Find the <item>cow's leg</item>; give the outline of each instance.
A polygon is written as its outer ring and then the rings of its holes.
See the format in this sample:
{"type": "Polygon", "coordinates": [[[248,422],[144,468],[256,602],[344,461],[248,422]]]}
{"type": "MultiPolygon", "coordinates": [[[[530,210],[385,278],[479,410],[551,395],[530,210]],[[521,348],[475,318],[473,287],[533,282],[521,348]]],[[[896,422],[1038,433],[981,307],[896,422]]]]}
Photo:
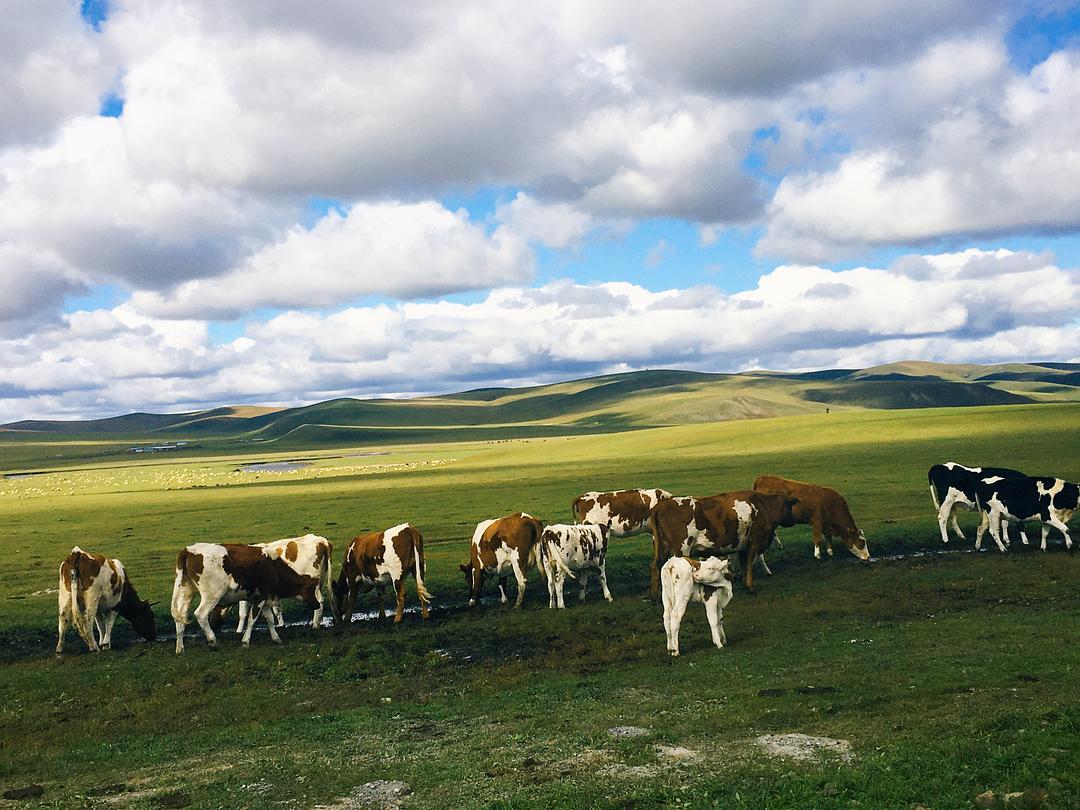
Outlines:
{"type": "Polygon", "coordinates": [[[320,627],[324,611],[324,595],[322,587],[318,587],[315,592],[315,596],[317,603],[317,607],[314,612],[311,624],[312,628],[316,629],[320,627]]]}
{"type": "Polygon", "coordinates": [[[678,657],[680,653],[679,644],[679,634],[682,620],[689,600],[678,597],[682,594],[676,594],[673,599],[670,609],[670,613],[667,620],[668,628],[668,650],[671,656],[678,657]]]}
{"type": "Polygon", "coordinates": [[[753,575],[753,563],[759,551],[752,542],[741,554],[744,568],[744,581],[747,591],[752,593],[754,592],[753,575]]]}
{"type": "Polygon", "coordinates": [[[85,605],[84,621],[87,635],[84,638],[90,650],[96,652],[100,652],[100,646],[95,636],[95,632],[98,622],[97,616],[98,608],[98,600],[91,595],[87,595],[85,605]]]}
{"type": "Polygon", "coordinates": [[[249,603],[245,600],[241,600],[238,604],[238,619],[236,631],[238,634],[243,633],[246,625],[248,614],[250,608],[249,603]]]}
{"type": "Polygon", "coordinates": [[[1049,533],[1049,526],[1044,523],[1041,530],[1041,539],[1040,550],[1044,552],[1047,550],[1047,541],[1049,533]]]}
{"type": "Polygon", "coordinates": [[[991,522],[990,514],[984,510],[980,510],[980,522],[975,534],[975,548],[978,550],[981,546],[982,539],[983,537],[989,529],[991,522]]]}
{"type": "MultiPolygon", "coordinates": [[[[211,614],[215,606],[205,597],[200,599],[200,602],[194,613],[195,618],[204,633],[210,648],[216,648],[217,645],[216,636],[209,620],[211,614]]],[[[250,629],[254,622],[254,614],[249,612],[248,624],[245,633],[245,639],[250,638],[250,629]]]]}
{"type": "Polygon", "coordinates": [[[705,599],[705,608],[712,635],[713,642],[717,648],[722,649],[726,642],[726,636],[724,632],[722,621],[723,617],[722,612],[719,608],[719,602],[715,590],[709,597],[705,599]]]}
{"type": "Polygon", "coordinates": [[[277,631],[276,612],[277,600],[272,598],[264,601],[261,612],[266,621],[272,642],[280,644],[282,641],[277,631]]]}
{"type": "MultiPolygon", "coordinates": [[[[250,647],[250,640],[254,626],[258,617],[262,612],[265,600],[257,605],[253,605],[249,611],[242,639],[242,645],[246,647],[250,647]]],[[[271,620],[268,624],[273,624],[271,620]]]]}
{"type": "MultiPolygon", "coordinates": [[[[1005,552],[1005,547],[1001,539],[1002,527],[1003,521],[1001,512],[994,510],[990,517],[991,530],[991,534],[1000,552],[1005,552]]],[[[976,549],[980,547],[977,544],[976,549]]]]}
{"type": "Polygon", "coordinates": [[[275,623],[277,627],[283,627],[285,624],[281,604],[279,599],[275,598],[272,603],[271,608],[275,623]]]}
{"type": "Polygon", "coordinates": [[[399,623],[403,620],[403,616],[405,604],[406,590],[406,584],[404,574],[400,579],[393,583],[396,591],[396,608],[394,622],[399,623]]]}
{"type": "Polygon", "coordinates": [[[814,559],[821,560],[821,548],[823,533],[821,522],[811,522],[812,532],[812,540],[814,548],[814,559]]]}
{"type": "Polygon", "coordinates": [[[116,618],[116,611],[110,611],[106,616],[104,620],[104,631],[102,637],[102,649],[111,649],[111,635],[116,618]]]}
{"type": "Polygon", "coordinates": [[[556,575],[553,571],[548,570],[546,578],[547,588],[549,592],[549,609],[557,609],[556,575]]]}
{"type": "Polygon", "coordinates": [[[65,635],[70,620],[69,616],[70,608],[66,604],[63,608],[58,611],[58,639],[55,652],[58,655],[62,654],[64,647],[65,635]]]}
{"type": "Polygon", "coordinates": [[[564,596],[565,573],[559,567],[554,571],[554,575],[556,582],[556,587],[557,609],[565,609],[564,596]]]}
{"type": "Polygon", "coordinates": [[[661,563],[660,559],[661,555],[660,542],[654,531],[653,538],[653,556],[650,571],[650,592],[654,600],[660,595],[660,571],[661,563]]]}
{"type": "Polygon", "coordinates": [[[1072,540],[1067,525],[1056,515],[1051,513],[1049,521],[1048,520],[1049,525],[1061,531],[1064,536],[1067,550],[1072,551],[1072,540]]]}
{"type": "Polygon", "coordinates": [[[580,589],[579,596],[579,601],[584,602],[587,594],[587,582],[590,574],[589,569],[581,569],[578,573],[580,589]]]}
{"type": "Polygon", "coordinates": [[[189,618],[190,606],[196,590],[178,574],[171,598],[171,614],[174,619],[176,635],[175,650],[176,654],[182,654],[184,647],[184,634],[189,618]]]}
{"type": "Polygon", "coordinates": [[[771,576],[774,574],[769,568],[767,564],[766,557],[763,552],[761,555],[757,557],[757,561],[766,575],[771,576]]]}
{"type": "Polygon", "coordinates": [[[948,527],[950,518],[952,519],[953,525],[959,536],[963,537],[956,522],[955,517],[952,513],[954,501],[951,495],[947,495],[938,510],[938,522],[943,544],[948,542],[948,527]]]}
{"type": "Polygon", "coordinates": [[[1019,525],[1019,531],[1022,543],[1022,544],[1026,546],[1030,544],[1028,536],[1026,534],[1026,525],[1023,521],[1019,525]]]}
{"type": "Polygon", "coordinates": [[[500,604],[506,604],[509,600],[506,591],[508,576],[501,576],[498,581],[498,585],[500,593],[500,604]]]}
{"type": "Polygon", "coordinates": [[[950,517],[950,525],[955,535],[960,539],[966,539],[966,538],[958,522],[956,509],[952,509],[950,517]]]}
{"type": "Polygon", "coordinates": [[[605,600],[609,602],[613,601],[613,598],[609,590],[606,578],[606,561],[600,564],[599,569],[599,578],[602,591],[605,600]]]}
{"type": "MultiPolygon", "coordinates": [[[[517,581],[518,589],[516,601],[514,607],[521,608],[527,583],[526,577],[519,560],[516,557],[511,560],[514,574],[517,581]]],[[[561,587],[560,589],[560,604],[561,602],[561,587]]]]}

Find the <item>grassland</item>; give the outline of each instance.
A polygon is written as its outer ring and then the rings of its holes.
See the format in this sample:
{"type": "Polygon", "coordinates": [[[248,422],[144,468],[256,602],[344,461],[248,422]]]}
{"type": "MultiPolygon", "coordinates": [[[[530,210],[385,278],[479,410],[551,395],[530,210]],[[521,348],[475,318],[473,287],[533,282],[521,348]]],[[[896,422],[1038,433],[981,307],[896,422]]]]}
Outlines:
{"type": "MultiPolygon", "coordinates": [[[[843,412],[506,441],[366,445],[304,454],[314,464],[292,475],[234,474],[251,455],[159,458],[144,466],[94,459],[88,469],[12,481],[0,499],[0,572],[6,592],[0,610],[0,787],[42,784],[41,806],[307,807],[334,802],[373,779],[402,779],[414,790],[405,807],[926,807],[969,807],[976,793],[1047,788],[1051,807],[1073,807],[1080,795],[1080,554],[1026,552],[914,556],[863,564],[846,555],[815,564],[805,530],[791,530],[754,596],[738,591],[725,617],[730,648],[713,650],[699,605],[684,621],[682,659],[666,657],[658,609],[647,597],[648,538],[622,540],[613,549],[608,570],[616,600],[549,612],[535,574],[522,612],[491,603],[469,612],[457,566],[475,521],[522,508],[552,521],[565,519],[571,497],[586,488],[651,485],[698,495],[746,486],[762,471],[829,483],[844,491],[877,556],[939,547],[925,483],[926,467],[948,457],[1080,478],[1080,404],[1046,404],[979,408],[843,412]],[[54,658],[56,564],[73,544],[122,557],[143,596],[168,601],[175,551],[193,540],[256,541],[311,530],[342,546],[356,532],[411,520],[427,537],[429,581],[438,609],[427,625],[411,614],[399,628],[370,621],[344,631],[289,628],[282,648],[261,635],[244,651],[230,633],[216,654],[193,638],[179,659],[168,642],[138,643],[121,621],[113,653],[54,658]],[[820,734],[852,741],[854,760],[797,764],[767,757],[750,740],[762,733],[820,734]],[[605,730],[618,724],[646,727],[645,737],[613,740],[605,730]],[[686,758],[670,758],[659,745],[690,749],[686,758]]],[[[0,466],[20,466],[15,444],[2,444],[0,466]]],[[[158,627],[171,629],[163,603],[158,627]]]]}

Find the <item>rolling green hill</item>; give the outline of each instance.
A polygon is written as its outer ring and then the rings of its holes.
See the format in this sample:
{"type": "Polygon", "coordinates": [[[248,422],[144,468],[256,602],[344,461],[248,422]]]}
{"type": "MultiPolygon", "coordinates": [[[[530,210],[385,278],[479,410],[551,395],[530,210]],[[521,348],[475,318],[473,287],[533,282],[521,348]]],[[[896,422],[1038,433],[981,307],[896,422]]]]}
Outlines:
{"type": "Polygon", "coordinates": [[[186,441],[209,450],[246,444],[277,448],[536,437],[805,414],[824,410],[884,409],[971,406],[1080,401],[1080,364],[949,365],[911,361],[858,370],[838,369],[810,372],[749,371],[732,375],[675,370],[646,370],[524,388],[484,388],[453,394],[406,399],[337,399],[297,408],[223,407],[205,411],[170,414],[138,413],[90,421],[22,421],[3,426],[0,437],[7,445],[23,440],[141,442],[186,441]]]}

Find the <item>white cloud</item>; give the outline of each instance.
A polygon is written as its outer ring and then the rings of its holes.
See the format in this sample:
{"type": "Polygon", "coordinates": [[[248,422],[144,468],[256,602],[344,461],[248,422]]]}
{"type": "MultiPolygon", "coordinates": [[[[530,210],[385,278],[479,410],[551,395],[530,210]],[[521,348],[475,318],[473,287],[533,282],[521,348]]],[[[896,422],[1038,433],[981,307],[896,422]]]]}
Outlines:
{"type": "Polygon", "coordinates": [[[33,141],[47,136],[71,116],[97,113],[102,97],[115,77],[116,66],[100,46],[100,39],[80,17],[78,3],[67,0],[5,0],[0,9],[4,23],[0,28],[0,123],[0,146],[16,142],[33,141]]]}
{"type": "Polygon", "coordinates": [[[498,228],[491,237],[463,211],[453,213],[434,201],[415,203],[357,203],[344,215],[331,211],[309,230],[294,226],[278,241],[257,252],[236,269],[220,277],[190,281],[167,293],[137,293],[132,299],[135,306],[151,314],[168,317],[206,317],[230,319],[259,308],[329,307],[337,303],[376,294],[400,298],[428,297],[528,280],[533,270],[532,257],[523,240],[498,228]]]}
{"type": "Polygon", "coordinates": [[[752,367],[791,368],[857,366],[913,357],[949,361],[994,361],[1050,358],[1080,362],[1080,272],[1054,267],[1049,258],[1003,251],[972,251],[924,256],[887,268],[857,268],[840,272],[819,267],[782,266],[763,276],[755,289],[730,295],[708,286],[653,292],[625,282],[584,285],[562,280],[536,288],[501,288],[472,304],[440,301],[354,307],[331,313],[285,312],[265,322],[250,324],[243,338],[215,345],[202,321],[156,320],[123,305],[113,310],[67,316],[64,324],[17,340],[0,340],[0,419],[46,414],[111,413],[136,409],[176,410],[226,402],[301,402],[339,396],[458,390],[484,384],[532,383],[638,367],[679,367],[721,371],[752,367]],[[901,272],[919,265],[930,272],[901,272]]]}
{"type": "Polygon", "coordinates": [[[989,59],[987,71],[974,71],[996,87],[989,100],[986,87],[953,105],[930,105],[918,137],[906,138],[895,128],[841,160],[835,169],[785,176],[774,196],[767,213],[768,229],[759,246],[759,251],[817,261],[877,245],[918,243],[946,237],[1069,230],[1080,227],[1080,128],[1080,52],[1058,51],[1026,75],[1013,75],[1004,81],[989,59]]]}

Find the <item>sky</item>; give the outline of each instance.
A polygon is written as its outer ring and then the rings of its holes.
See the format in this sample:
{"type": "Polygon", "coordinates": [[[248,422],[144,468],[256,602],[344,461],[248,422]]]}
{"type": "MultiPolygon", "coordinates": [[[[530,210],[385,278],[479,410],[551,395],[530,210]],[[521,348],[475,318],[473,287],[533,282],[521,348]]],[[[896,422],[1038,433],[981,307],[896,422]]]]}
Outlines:
{"type": "Polygon", "coordinates": [[[951,362],[1080,361],[1080,4],[1050,0],[709,1],[563,0],[532,4],[493,0],[295,3],[290,0],[0,0],[0,420],[98,417],[133,411],[181,411],[226,404],[296,405],[342,396],[398,396],[541,383],[626,370],[665,367],[704,370],[855,368],[908,359],[951,362]]]}

